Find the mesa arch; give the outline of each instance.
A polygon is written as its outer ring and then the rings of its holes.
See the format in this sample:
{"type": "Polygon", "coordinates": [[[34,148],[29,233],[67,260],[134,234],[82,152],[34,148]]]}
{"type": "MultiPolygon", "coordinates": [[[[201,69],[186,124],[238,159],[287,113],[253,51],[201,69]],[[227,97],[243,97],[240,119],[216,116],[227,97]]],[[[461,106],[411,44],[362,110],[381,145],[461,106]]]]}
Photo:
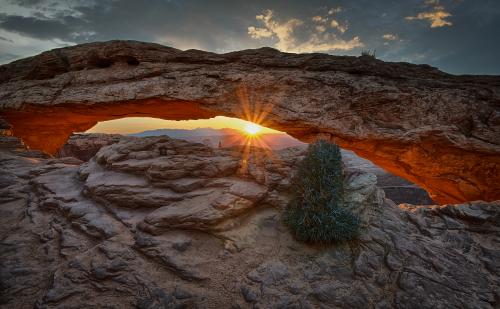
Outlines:
{"type": "Polygon", "coordinates": [[[13,134],[22,138],[29,147],[54,153],[72,132],[86,130],[100,121],[131,116],[148,116],[175,120],[205,118],[221,115],[257,121],[307,142],[319,137],[329,139],[388,170],[421,186],[439,203],[456,203],[474,200],[500,200],[500,76],[453,76],[428,66],[403,63],[388,63],[368,57],[351,57],[320,54],[290,54],[267,48],[219,54],[193,50],[182,51],[157,44],[128,41],[111,41],[86,44],[49,51],[36,56],[0,66],[0,116],[12,125],[13,134]]]}

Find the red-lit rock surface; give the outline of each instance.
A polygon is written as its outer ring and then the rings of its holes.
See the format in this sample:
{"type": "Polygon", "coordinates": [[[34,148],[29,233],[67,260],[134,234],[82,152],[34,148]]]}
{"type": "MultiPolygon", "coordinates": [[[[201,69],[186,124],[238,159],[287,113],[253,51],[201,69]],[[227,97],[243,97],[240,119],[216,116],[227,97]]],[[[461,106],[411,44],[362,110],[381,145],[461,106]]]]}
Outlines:
{"type": "Polygon", "coordinates": [[[0,67],[0,113],[13,127],[13,134],[22,138],[30,147],[55,153],[72,132],[87,130],[99,121],[129,116],[149,116],[170,119],[193,119],[224,115],[252,120],[288,133],[304,141],[310,141],[318,137],[329,138],[393,173],[414,182],[428,191],[433,199],[440,203],[500,199],[500,78],[496,76],[452,76],[429,66],[400,63],[387,63],[368,57],[343,57],[320,54],[289,54],[266,48],[221,54],[193,50],[183,51],[156,44],[124,41],[87,44],[50,51],[0,67]]]}
{"type": "Polygon", "coordinates": [[[296,242],[281,222],[282,210],[288,199],[289,180],[303,150],[288,149],[267,157],[263,153],[252,149],[244,162],[239,149],[211,149],[203,145],[165,138],[127,139],[103,148],[88,164],[72,158],[54,159],[35,151],[27,151],[15,137],[0,137],[0,279],[0,307],[5,308],[359,308],[498,308],[500,279],[500,204],[481,202],[441,206],[398,206],[384,199],[373,174],[348,168],[345,172],[346,203],[364,219],[359,240],[331,246],[311,246],[296,242]],[[167,155],[160,154],[160,146],[166,147],[167,155]]]}

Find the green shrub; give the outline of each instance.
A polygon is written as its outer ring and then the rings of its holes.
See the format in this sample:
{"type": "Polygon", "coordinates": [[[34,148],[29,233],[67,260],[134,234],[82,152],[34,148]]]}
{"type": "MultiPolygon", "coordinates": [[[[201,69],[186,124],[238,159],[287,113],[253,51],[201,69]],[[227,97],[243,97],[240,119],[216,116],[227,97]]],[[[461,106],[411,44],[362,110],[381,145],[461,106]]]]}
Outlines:
{"type": "Polygon", "coordinates": [[[284,213],[284,222],[299,241],[318,243],[328,243],[344,241],[354,238],[358,234],[359,226],[359,219],[343,206],[343,178],[341,154],[338,146],[324,141],[320,141],[310,145],[304,159],[298,166],[297,172],[292,181],[292,198],[284,213]]]}

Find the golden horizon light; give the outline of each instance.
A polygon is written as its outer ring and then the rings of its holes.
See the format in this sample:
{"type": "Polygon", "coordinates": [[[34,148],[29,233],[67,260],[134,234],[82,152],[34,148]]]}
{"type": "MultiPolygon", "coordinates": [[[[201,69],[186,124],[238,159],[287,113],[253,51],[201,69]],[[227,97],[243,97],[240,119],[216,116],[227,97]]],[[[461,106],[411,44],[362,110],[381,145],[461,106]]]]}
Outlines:
{"type": "Polygon", "coordinates": [[[248,135],[254,136],[261,133],[263,127],[257,124],[250,122],[246,124],[244,128],[244,132],[248,135]]]}
{"type": "Polygon", "coordinates": [[[129,117],[105,121],[100,122],[85,132],[88,133],[126,134],[140,133],[144,131],[160,129],[186,129],[190,130],[200,128],[225,129],[235,129],[247,135],[268,134],[286,134],[282,132],[256,124],[252,122],[236,118],[232,118],[223,116],[218,116],[213,118],[193,120],[167,120],[149,117],[129,117]]]}

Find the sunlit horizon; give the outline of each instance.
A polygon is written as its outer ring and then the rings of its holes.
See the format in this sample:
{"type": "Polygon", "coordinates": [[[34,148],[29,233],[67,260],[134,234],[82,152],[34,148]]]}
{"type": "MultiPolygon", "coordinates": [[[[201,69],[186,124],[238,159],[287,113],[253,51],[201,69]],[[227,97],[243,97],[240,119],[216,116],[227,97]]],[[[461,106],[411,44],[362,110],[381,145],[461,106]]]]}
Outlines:
{"type": "Polygon", "coordinates": [[[252,122],[236,118],[232,118],[223,116],[218,116],[213,118],[192,120],[167,120],[149,117],[129,117],[100,122],[90,129],[84,132],[87,133],[126,134],[131,134],[138,133],[150,130],[167,129],[183,129],[192,130],[200,128],[225,129],[235,129],[246,134],[287,134],[284,132],[278,131],[252,122]]]}
{"type": "Polygon", "coordinates": [[[244,129],[243,129],[246,134],[249,135],[256,136],[254,135],[262,134],[263,127],[257,124],[253,123],[250,123],[245,125],[244,129]]]}

